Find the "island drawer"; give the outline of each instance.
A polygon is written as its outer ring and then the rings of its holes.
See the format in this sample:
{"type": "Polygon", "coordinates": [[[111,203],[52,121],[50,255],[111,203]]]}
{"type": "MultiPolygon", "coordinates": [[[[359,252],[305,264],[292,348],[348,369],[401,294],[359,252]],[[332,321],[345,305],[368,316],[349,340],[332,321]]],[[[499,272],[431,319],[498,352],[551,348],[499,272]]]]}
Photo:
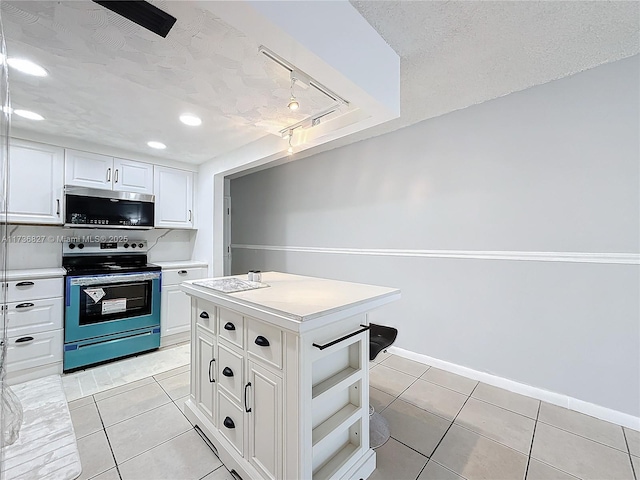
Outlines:
{"type": "Polygon", "coordinates": [[[282,368],[282,330],[276,327],[254,319],[247,318],[247,349],[251,355],[267,363],[280,369],[282,368]]]}
{"type": "Polygon", "coordinates": [[[198,325],[200,325],[215,334],[216,330],[216,307],[213,303],[200,299],[195,299],[196,305],[196,321],[198,325]]]}
{"type": "Polygon", "coordinates": [[[223,393],[219,390],[218,395],[218,427],[219,431],[234,447],[241,456],[243,453],[244,415],[242,409],[236,405],[223,393]]]}
{"type": "Polygon", "coordinates": [[[219,343],[218,348],[218,355],[217,362],[218,368],[218,386],[226,390],[230,397],[239,405],[241,405],[241,396],[244,385],[243,376],[243,357],[239,354],[219,343]]]}
{"type": "Polygon", "coordinates": [[[227,340],[234,345],[242,349],[244,348],[244,317],[240,314],[223,308],[219,308],[219,320],[218,327],[219,335],[227,340]]]}

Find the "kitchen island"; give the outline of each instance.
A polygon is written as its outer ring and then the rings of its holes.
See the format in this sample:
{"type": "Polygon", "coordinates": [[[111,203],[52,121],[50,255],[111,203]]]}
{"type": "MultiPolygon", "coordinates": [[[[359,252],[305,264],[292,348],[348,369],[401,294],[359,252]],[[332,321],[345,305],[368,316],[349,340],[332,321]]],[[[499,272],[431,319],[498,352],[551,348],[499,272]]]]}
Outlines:
{"type": "MultiPolygon", "coordinates": [[[[289,479],[367,478],[375,468],[375,452],[369,448],[368,385],[369,344],[367,312],[400,298],[400,291],[396,289],[273,272],[262,273],[261,288],[228,293],[212,289],[219,281],[189,281],[181,284],[181,289],[191,297],[191,396],[185,404],[185,413],[191,422],[200,428],[216,449],[224,464],[244,479],[289,479]]],[[[227,279],[247,280],[245,275],[227,279]]]]}

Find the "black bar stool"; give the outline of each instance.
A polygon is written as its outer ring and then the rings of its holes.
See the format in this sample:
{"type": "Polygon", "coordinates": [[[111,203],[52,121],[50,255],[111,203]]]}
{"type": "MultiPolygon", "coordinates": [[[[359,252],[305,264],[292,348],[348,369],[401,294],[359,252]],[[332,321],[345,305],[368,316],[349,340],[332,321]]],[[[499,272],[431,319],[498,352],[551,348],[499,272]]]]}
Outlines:
{"type": "MultiPolygon", "coordinates": [[[[384,351],[395,342],[398,332],[397,328],[374,324],[370,324],[370,361],[374,360],[380,352],[384,351]]],[[[378,448],[388,441],[390,434],[389,426],[387,420],[381,415],[374,411],[372,404],[369,407],[370,427],[369,434],[371,448],[378,448]]]]}

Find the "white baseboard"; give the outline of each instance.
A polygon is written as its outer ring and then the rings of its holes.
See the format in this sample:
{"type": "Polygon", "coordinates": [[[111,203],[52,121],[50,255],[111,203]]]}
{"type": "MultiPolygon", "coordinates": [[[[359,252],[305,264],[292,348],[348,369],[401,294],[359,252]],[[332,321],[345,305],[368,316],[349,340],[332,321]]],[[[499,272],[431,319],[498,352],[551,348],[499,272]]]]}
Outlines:
{"type": "Polygon", "coordinates": [[[561,394],[524,384],[488,373],[479,371],[393,346],[387,349],[391,353],[412,360],[416,361],[453,373],[516,393],[540,400],[629,428],[640,431],[640,418],[621,412],[561,394]]]}

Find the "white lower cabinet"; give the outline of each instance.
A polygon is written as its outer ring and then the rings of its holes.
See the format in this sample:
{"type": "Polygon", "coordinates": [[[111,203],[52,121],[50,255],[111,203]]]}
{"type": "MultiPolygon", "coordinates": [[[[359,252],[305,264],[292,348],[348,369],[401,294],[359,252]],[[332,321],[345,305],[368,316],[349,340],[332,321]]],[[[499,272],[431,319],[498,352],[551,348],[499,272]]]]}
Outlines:
{"type": "Polygon", "coordinates": [[[180,266],[176,262],[171,262],[169,267],[163,266],[162,273],[161,316],[161,347],[189,340],[191,316],[191,304],[190,297],[180,289],[180,283],[184,281],[205,278],[207,274],[207,268],[202,266],[194,266],[188,262],[180,266]]]}
{"type": "Polygon", "coordinates": [[[61,271],[59,277],[45,278],[39,270],[17,272],[12,270],[7,272],[8,283],[2,284],[6,292],[7,303],[1,307],[6,310],[7,333],[6,377],[9,384],[19,383],[52,374],[62,373],[63,340],[64,284],[61,271]]]}

